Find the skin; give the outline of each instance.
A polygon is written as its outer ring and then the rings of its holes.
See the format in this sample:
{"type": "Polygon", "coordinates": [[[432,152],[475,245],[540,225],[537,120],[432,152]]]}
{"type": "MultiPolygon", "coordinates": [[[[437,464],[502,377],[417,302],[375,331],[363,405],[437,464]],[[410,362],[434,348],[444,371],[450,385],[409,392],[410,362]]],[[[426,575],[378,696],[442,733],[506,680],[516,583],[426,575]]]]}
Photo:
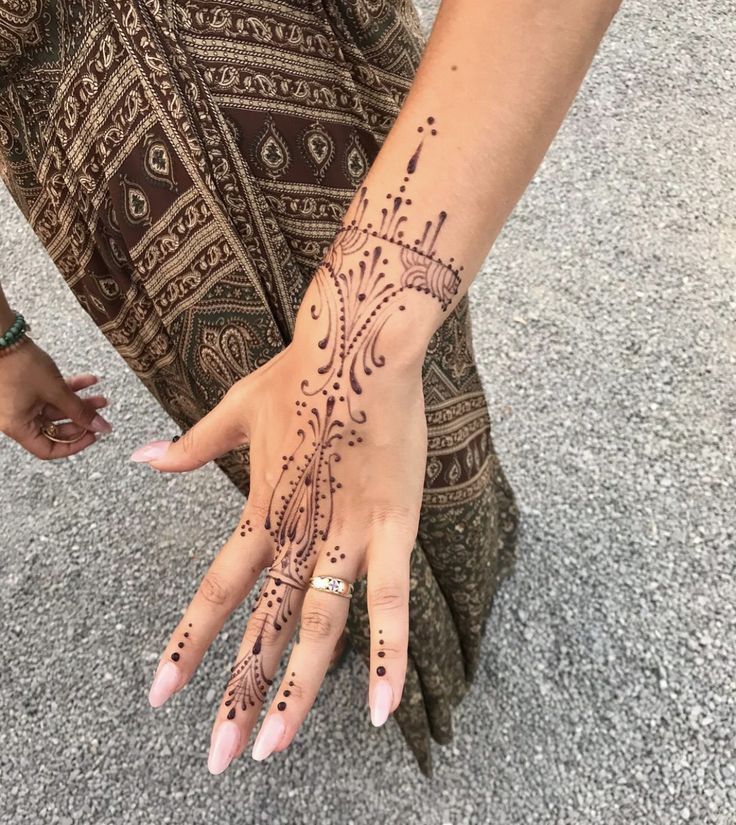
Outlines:
{"type": "MultiPolygon", "coordinates": [[[[98,394],[83,398],[79,393],[97,384],[97,377],[88,373],[63,378],[51,357],[28,338],[8,355],[0,355],[0,430],[37,457],[43,459],[65,458],[80,452],[95,443],[97,434],[111,432],[111,425],[97,412],[107,405],[106,397],[98,394]],[[59,425],[58,434],[60,438],[73,439],[82,433],[86,433],[81,439],[70,444],[51,442],[40,433],[43,421],[66,422],[59,425]]],[[[15,316],[0,290],[0,334],[12,326],[15,316]]]]}
{"type": "Polygon", "coordinates": [[[372,641],[369,696],[374,723],[381,723],[400,701],[405,676],[408,630],[409,557],[417,529],[426,458],[426,439],[421,368],[431,337],[468,287],[559,128],[619,3],[612,0],[488,0],[444,0],[413,87],[393,128],[304,297],[291,344],[273,360],[235,384],[218,407],[178,441],[149,444],[132,457],[164,472],[189,471],[241,444],[249,443],[252,469],[251,494],[233,532],[211,566],[164,651],[151,692],[152,705],[160,705],[188,682],[227,617],[265,575],[216,716],[210,748],[210,770],[218,774],[245,749],[263,703],[273,695],[253,753],[259,760],[288,746],[312,705],[345,622],[349,600],[307,587],[310,575],[325,574],[352,581],[366,574],[372,641]],[[372,325],[358,337],[351,321],[367,305],[377,310],[372,325]],[[299,621],[299,635],[279,684],[277,667],[299,621]],[[379,306],[375,298],[385,282],[397,292],[379,306]],[[397,197],[401,222],[390,223],[397,197]],[[366,243],[347,243],[352,234],[366,243]]]}

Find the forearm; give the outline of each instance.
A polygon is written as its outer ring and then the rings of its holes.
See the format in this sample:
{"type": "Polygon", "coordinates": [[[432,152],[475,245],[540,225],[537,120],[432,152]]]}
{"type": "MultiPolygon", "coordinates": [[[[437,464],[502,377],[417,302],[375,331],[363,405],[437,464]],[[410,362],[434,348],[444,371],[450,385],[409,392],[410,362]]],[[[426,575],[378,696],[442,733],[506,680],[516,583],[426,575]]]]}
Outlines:
{"type": "MultiPolygon", "coordinates": [[[[485,0],[444,0],[414,83],[395,124],[346,215],[345,224],[368,238],[362,245],[343,231],[336,239],[345,271],[356,270],[359,259],[368,262],[379,247],[385,266],[374,267],[373,279],[386,270],[402,291],[389,305],[409,310],[413,342],[426,342],[472,282],[491,246],[540,163],[580,85],[598,45],[619,4],[619,0],[485,0]],[[405,273],[413,262],[400,252],[403,248],[426,261],[433,302],[416,296],[417,273],[405,273]]],[[[403,325],[392,324],[394,332],[401,338],[403,325]]]]}

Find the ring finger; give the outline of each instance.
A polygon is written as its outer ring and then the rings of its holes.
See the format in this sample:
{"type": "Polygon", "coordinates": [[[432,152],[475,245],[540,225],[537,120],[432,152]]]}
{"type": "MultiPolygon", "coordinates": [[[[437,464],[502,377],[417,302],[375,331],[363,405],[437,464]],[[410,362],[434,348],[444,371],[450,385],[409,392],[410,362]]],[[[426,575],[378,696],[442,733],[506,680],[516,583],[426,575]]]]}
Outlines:
{"type": "Polygon", "coordinates": [[[219,707],[212,734],[208,762],[210,773],[217,774],[223,772],[234,758],[243,751],[279,665],[281,657],[295,630],[304,597],[300,583],[288,579],[276,569],[270,569],[258,595],[243,637],[236,662],[231,669],[231,675],[219,707]]]}

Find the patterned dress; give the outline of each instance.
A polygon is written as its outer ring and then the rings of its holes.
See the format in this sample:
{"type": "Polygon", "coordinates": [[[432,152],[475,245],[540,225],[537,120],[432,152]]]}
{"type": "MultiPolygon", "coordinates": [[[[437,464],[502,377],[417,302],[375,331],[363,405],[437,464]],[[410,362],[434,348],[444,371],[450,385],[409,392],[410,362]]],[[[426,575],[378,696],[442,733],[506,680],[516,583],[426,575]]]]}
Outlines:
{"type": "MultiPolygon", "coordinates": [[[[182,429],[189,428],[212,408],[235,381],[269,360],[290,341],[300,300],[350,201],[397,116],[425,43],[411,0],[16,0],[0,3],[0,175],[85,311],[182,429]]],[[[451,712],[476,673],[481,637],[497,585],[513,561],[519,512],[493,447],[487,408],[472,349],[467,300],[463,299],[431,341],[423,373],[430,446],[419,530],[412,558],[409,663],[405,694],[395,718],[423,771],[431,771],[430,739],[445,743],[452,737],[451,712]]],[[[348,629],[352,644],[367,660],[369,644],[365,588],[359,585],[351,605],[348,629]]],[[[227,455],[219,465],[245,495],[249,482],[247,450],[227,455]]]]}

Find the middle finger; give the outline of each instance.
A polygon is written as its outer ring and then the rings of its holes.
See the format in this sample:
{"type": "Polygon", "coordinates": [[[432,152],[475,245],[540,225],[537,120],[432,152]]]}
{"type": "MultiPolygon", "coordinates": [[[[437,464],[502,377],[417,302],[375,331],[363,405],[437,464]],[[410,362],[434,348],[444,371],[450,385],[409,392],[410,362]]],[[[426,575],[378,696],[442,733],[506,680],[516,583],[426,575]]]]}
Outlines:
{"type": "MultiPolygon", "coordinates": [[[[344,631],[349,609],[350,599],[343,595],[309,587],[305,594],[301,614],[298,639],[292,650],[283,680],[266,716],[253,748],[253,758],[259,761],[265,759],[273,752],[285,749],[292,740],[313,705],[330,664],[335,647],[344,631]]],[[[335,579],[352,584],[359,573],[354,553],[347,560],[339,548],[347,544],[343,542],[328,553],[323,553],[317,561],[313,575],[327,582],[335,579]]]]}

